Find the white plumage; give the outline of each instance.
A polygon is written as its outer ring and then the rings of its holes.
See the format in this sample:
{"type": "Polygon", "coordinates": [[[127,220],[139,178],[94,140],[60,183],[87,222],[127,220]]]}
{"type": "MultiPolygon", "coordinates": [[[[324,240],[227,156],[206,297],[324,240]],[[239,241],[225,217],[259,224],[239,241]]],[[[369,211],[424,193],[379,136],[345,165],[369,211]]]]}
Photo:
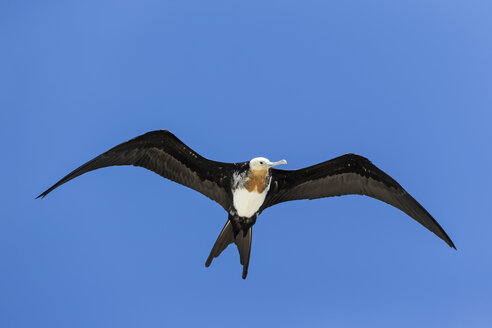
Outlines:
{"type": "Polygon", "coordinates": [[[233,205],[237,212],[240,217],[252,217],[260,208],[264,201],[269,189],[269,185],[262,193],[258,193],[256,190],[251,192],[244,188],[239,188],[234,190],[233,197],[233,205]]]}

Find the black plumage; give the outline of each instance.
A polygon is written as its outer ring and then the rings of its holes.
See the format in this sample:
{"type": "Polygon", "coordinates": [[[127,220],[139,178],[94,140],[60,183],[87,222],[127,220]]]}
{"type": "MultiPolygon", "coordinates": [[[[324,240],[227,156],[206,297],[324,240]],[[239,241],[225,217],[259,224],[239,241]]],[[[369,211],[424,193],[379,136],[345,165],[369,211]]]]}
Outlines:
{"type": "Polygon", "coordinates": [[[85,173],[104,167],[123,165],[131,165],[146,168],[168,179],[181,184],[197,191],[220,204],[224,209],[228,210],[231,186],[230,173],[238,165],[211,161],[201,156],[188,147],[169,131],[165,130],[159,130],[147,133],[116,146],[79,167],[67,175],[54,185],[38,196],[42,198],[59,186],[85,173]]]}
{"type": "Polygon", "coordinates": [[[234,205],[234,193],[238,185],[238,176],[245,181],[250,180],[251,162],[231,163],[216,162],[202,157],[183,143],[169,131],[159,130],[150,132],[123,143],[100,155],[71,172],[54,185],[38,196],[43,197],[61,185],[82,174],[104,167],[119,165],[132,165],[146,168],[166,178],[198,191],[219,204],[229,213],[228,219],[211,251],[206,263],[206,267],[230,244],[234,242],[240,254],[240,261],[243,266],[243,279],[247,275],[251,249],[252,229],[258,215],[266,208],[282,202],[303,199],[311,199],[352,194],[365,195],[385,202],[403,211],[446,242],[449,246],[455,248],[454,244],[442,228],[424,208],[393,179],[365,158],[354,154],[347,154],[319,164],[298,170],[282,170],[269,167],[265,171],[264,181],[269,182],[264,201],[250,217],[240,216],[234,205]]]}
{"type": "Polygon", "coordinates": [[[282,202],[304,199],[312,199],[353,194],[369,196],[389,204],[399,209],[417,221],[447,243],[450,247],[455,248],[453,243],[446,233],[433,217],[409,194],[391,177],[371,163],[367,158],[354,154],[346,154],[328,161],[309,167],[297,170],[284,170],[272,169],[272,182],[269,192],[261,210],[282,202]]]}

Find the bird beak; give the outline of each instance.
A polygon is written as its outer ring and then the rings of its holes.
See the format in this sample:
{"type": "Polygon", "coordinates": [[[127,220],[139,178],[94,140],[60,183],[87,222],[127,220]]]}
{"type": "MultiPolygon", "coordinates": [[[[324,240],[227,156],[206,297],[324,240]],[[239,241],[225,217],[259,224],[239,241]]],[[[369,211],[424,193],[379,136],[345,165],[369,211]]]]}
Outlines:
{"type": "Polygon", "coordinates": [[[267,164],[269,168],[280,165],[285,164],[287,164],[287,161],[285,160],[279,160],[281,161],[274,162],[270,162],[267,164]]]}

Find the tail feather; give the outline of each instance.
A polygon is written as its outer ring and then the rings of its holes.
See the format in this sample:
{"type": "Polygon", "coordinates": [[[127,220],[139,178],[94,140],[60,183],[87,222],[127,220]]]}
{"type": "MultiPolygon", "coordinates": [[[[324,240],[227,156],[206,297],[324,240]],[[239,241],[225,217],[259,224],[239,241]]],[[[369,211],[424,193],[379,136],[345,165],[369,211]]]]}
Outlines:
{"type": "Polygon", "coordinates": [[[206,261],[205,266],[209,267],[214,258],[218,257],[227,246],[233,242],[236,244],[240,257],[240,262],[243,267],[242,278],[245,279],[248,272],[252,240],[252,226],[246,227],[242,227],[238,225],[234,225],[231,220],[228,220],[225,225],[215,243],[206,261]],[[247,228],[247,232],[242,229],[247,228]]]}
{"type": "Polygon", "coordinates": [[[246,279],[248,271],[250,256],[252,240],[252,225],[248,230],[245,235],[241,230],[237,235],[235,241],[234,241],[238,249],[240,256],[240,262],[243,266],[242,279],[246,279]]]}
{"type": "Polygon", "coordinates": [[[234,242],[235,236],[233,228],[230,220],[227,221],[215,243],[206,261],[205,266],[209,267],[212,262],[214,258],[218,257],[222,252],[228,245],[234,242]]]}

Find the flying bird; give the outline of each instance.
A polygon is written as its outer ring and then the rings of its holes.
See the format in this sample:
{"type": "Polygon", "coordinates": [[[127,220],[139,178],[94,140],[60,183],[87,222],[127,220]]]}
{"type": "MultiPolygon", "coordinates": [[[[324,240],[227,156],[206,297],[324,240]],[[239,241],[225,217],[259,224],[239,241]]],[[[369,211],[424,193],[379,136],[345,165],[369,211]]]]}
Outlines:
{"type": "Polygon", "coordinates": [[[440,225],[424,208],[393,179],[365,158],[355,154],[348,154],[308,167],[296,170],[280,170],[273,167],[288,163],[284,160],[272,162],[261,156],[245,162],[233,163],[218,162],[204,158],[186,145],[173,134],[165,129],[147,133],[120,144],[84,164],[67,175],[36,198],[42,198],[59,186],[85,173],[101,168],[120,165],[131,165],[146,168],[168,179],[200,192],[223,207],[228,214],[227,222],[220,233],[205,263],[206,268],[230,244],[235,243],[239,253],[243,279],[247,277],[252,241],[252,228],[260,214],[267,208],[276,204],[293,200],[312,199],[353,194],[364,195],[380,200],[399,209],[414,219],[447,243],[450,247],[455,248],[454,244],[440,225]]]}

